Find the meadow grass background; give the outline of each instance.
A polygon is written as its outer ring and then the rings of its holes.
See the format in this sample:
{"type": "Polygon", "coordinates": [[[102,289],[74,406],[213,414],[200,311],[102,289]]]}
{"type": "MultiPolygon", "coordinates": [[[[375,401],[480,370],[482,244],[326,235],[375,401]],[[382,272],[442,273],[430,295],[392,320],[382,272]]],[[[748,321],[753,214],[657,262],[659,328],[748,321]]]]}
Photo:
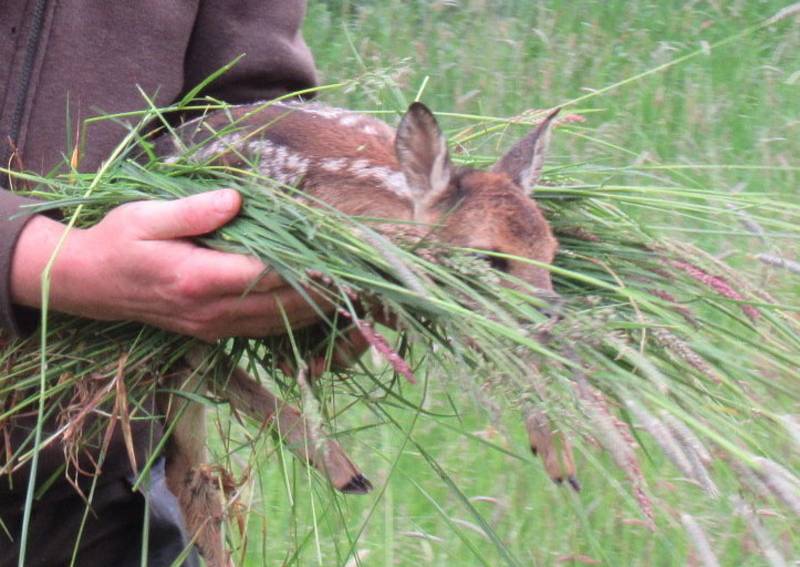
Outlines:
{"type": "MultiPolygon", "coordinates": [[[[665,179],[716,191],[756,191],[794,202],[800,192],[800,21],[793,17],[712,49],[714,45],[770,17],[787,4],[780,1],[677,2],[481,0],[311,0],[304,34],[315,55],[323,84],[362,77],[358,87],[323,94],[323,101],[356,109],[385,109],[390,122],[427,80],[421,99],[437,111],[507,117],[532,109],[564,104],[698,50],[702,53],[668,69],[582,100],[566,110],[586,114],[585,128],[555,135],[548,165],[591,163],[602,180],[662,185],[665,179]]],[[[552,483],[530,453],[517,415],[494,419],[464,385],[471,377],[439,375],[432,369],[424,385],[403,386],[403,394],[419,408],[388,399],[379,405],[385,413],[354,407],[337,424],[344,445],[377,487],[368,497],[341,497],[269,442],[255,447],[262,473],[252,496],[246,564],[374,566],[413,565],[700,565],[679,520],[681,512],[691,513],[704,528],[722,565],[765,565],[768,561],[727,500],[713,501],[683,479],[657,450],[641,457],[656,495],[658,530],[650,533],[609,459],[600,450],[577,455],[583,490],[578,496],[552,483]]],[[[798,260],[797,242],[743,237],[741,227],[724,227],[677,215],[665,218],[643,208],[632,212],[665,234],[690,240],[742,267],[754,267],[753,253],[778,248],[789,259],[798,260]]],[[[761,519],[771,531],[774,545],[788,560],[800,559],[800,533],[790,519],[763,509],[761,519]]],[[[800,293],[800,284],[757,267],[760,284],[800,293]]],[[[524,129],[486,138],[481,153],[495,155],[524,129]]],[[[460,117],[442,117],[447,130],[454,133],[470,123],[460,117]]]]}

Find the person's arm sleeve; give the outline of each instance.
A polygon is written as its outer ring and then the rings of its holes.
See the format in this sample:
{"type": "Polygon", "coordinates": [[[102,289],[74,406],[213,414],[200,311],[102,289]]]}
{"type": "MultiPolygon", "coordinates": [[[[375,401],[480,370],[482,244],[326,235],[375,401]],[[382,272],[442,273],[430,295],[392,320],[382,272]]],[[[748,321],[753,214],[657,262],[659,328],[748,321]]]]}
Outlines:
{"type": "Polygon", "coordinates": [[[37,203],[37,201],[17,195],[9,191],[0,189],[0,333],[15,337],[29,333],[36,327],[38,311],[14,305],[11,300],[10,284],[11,266],[16,243],[19,236],[32,214],[26,212],[23,206],[37,203]]]}
{"type": "Polygon", "coordinates": [[[315,86],[317,81],[313,58],[302,36],[301,27],[305,12],[305,0],[244,0],[233,2],[202,0],[185,61],[185,87],[187,91],[238,57],[243,56],[234,67],[211,83],[202,93],[230,103],[245,103],[268,99],[315,86]]]}

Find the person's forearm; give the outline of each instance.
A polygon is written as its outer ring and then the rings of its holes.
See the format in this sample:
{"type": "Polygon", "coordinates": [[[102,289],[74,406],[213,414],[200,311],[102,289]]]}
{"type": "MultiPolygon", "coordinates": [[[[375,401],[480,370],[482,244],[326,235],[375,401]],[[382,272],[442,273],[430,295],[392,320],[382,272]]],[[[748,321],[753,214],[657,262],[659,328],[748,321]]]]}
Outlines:
{"type": "Polygon", "coordinates": [[[43,273],[53,256],[49,290],[49,309],[94,319],[137,321],[208,340],[232,336],[261,336],[286,332],[283,312],[292,325],[304,326],[318,320],[318,311],[275,273],[264,276],[266,267],[255,258],[209,250],[192,243],[190,238],[213,231],[231,219],[241,206],[241,198],[234,191],[216,191],[175,201],[130,203],[113,210],[98,224],[88,229],[73,229],[67,233],[62,247],[54,254],[66,229],[65,225],[41,216],[31,218],[20,234],[12,259],[10,282],[12,299],[15,304],[36,308],[41,307],[43,273]]]}
{"type": "MultiPolygon", "coordinates": [[[[29,220],[19,237],[12,259],[10,283],[11,298],[14,304],[37,308],[41,307],[42,295],[42,282],[41,277],[57,246],[66,229],[65,225],[38,214],[29,220]]],[[[72,285],[67,276],[70,270],[58,271],[65,264],[74,263],[76,259],[75,241],[80,238],[80,229],[73,229],[66,239],[64,245],[55,259],[51,280],[54,284],[51,288],[52,303],[54,308],[62,307],[62,298],[71,296],[70,290],[65,288],[72,285]]],[[[87,279],[91,275],[86,273],[87,279]]]]}
{"type": "Polygon", "coordinates": [[[5,332],[12,336],[20,334],[24,335],[33,330],[36,321],[35,314],[32,310],[21,308],[13,303],[10,290],[11,266],[18,239],[28,223],[34,217],[28,212],[27,207],[36,205],[37,201],[6,190],[0,190],[0,331],[5,332]]]}
{"type": "MultiPolygon", "coordinates": [[[[240,206],[240,198],[231,192],[216,192],[169,203],[135,203],[113,210],[100,224],[88,229],[68,228],[63,224],[41,215],[31,217],[20,233],[12,259],[10,289],[12,301],[17,305],[38,308],[42,307],[42,275],[52,258],[48,306],[52,310],[95,319],[137,321],[207,340],[231,336],[260,336],[285,332],[284,314],[294,327],[303,327],[318,320],[318,311],[274,273],[261,277],[264,266],[253,258],[208,250],[190,243],[185,237],[208,232],[230,219],[240,206]]],[[[363,353],[368,343],[356,330],[336,345],[332,362],[335,367],[348,366],[363,353]]],[[[327,366],[324,356],[307,362],[312,376],[320,375],[327,366]]],[[[332,306],[310,291],[329,312],[332,306]]],[[[292,366],[287,360],[281,367],[290,372],[292,366]]]]}

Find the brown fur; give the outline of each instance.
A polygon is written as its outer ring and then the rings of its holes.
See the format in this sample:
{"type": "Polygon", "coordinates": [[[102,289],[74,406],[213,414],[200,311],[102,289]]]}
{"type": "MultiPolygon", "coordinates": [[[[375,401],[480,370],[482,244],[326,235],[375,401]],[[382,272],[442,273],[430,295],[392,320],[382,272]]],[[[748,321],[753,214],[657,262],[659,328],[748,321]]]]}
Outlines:
{"type": "MultiPolygon", "coordinates": [[[[224,381],[216,382],[212,372],[207,372],[208,354],[205,349],[199,348],[187,355],[184,367],[171,376],[165,386],[170,389],[194,392],[205,389],[229,402],[234,413],[240,413],[275,431],[298,458],[315,467],[341,492],[355,494],[368,492],[373,487],[347,456],[339,444],[331,439],[309,439],[311,427],[298,409],[282,400],[267,390],[244,370],[234,367],[224,381]]],[[[225,514],[225,505],[217,477],[207,465],[206,442],[206,420],[204,406],[165,393],[157,402],[167,422],[174,422],[174,428],[166,446],[166,474],[168,487],[177,497],[189,533],[209,567],[229,567],[230,556],[225,550],[221,527],[225,514]]]]}
{"type": "Polygon", "coordinates": [[[533,453],[539,456],[548,474],[555,483],[560,484],[565,480],[576,491],[580,491],[580,485],[577,479],[573,453],[569,439],[560,431],[553,429],[549,419],[542,411],[535,409],[527,412],[526,419],[526,428],[528,432],[530,446],[533,453]]]}
{"type": "MultiPolygon", "coordinates": [[[[403,197],[369,175],[349,176],[347,171],[328,171],[319,166],[327,160],[339,159],[349,163],[364,161],[375,167],[402,174],[402,169],[385,123],[363,116],[363,124],[380,125],[381,135],[366,135],[358,125],[344,126],[340,119],[320,115],[317,111],[329,113],[340,112],[342,117],[359,115],[313,103],[309,105],[280,103],[238,107],[230,113],[218,113],[205,121],[216,132],[232,127],[247,140],[233,145],[211,158],[233,165],[244,165],[237,152],[252,158],[252,153],[245,146],[246,142],[265,139],[309,160],[310,164],[298,187],[349,215],[366,215],[404,221],[414,220],[433,225],[443,223],[438,235],[441,240],[450,244],[516,255],[547,264],[552,262],[558,245],[546,220],[534,200],[529,197],[530,187],[519,187],[510,173],[481,171],[465,168],[453,168],[453,174],[447,187],[432,199],[419,218],[415,218],[414,195],[403,197]]],[[[553,292],[549,272],[521,262],[510,262],[510,273],[547,292],[553,292]]],[[[190,124],[184,143],[201,143],[211,135],[208,129],[190,124]]],[[[529,141],[530,162],[544,151],[536,145],[534,139],[529,141]]],[[[535,183],[539,173],[537,169],[528,182],[535,183]]]]}
{"type": "MultiPolygon", "coordinates": [[[[162,154],[171,154],[190,147],[189,159],[241,166],[256,161],[261,171],[282,182],[292,184],[345,213],[420,223],[440,240],[458,246],[524,257],[547,265],[552,261],[558,245],[544,216],[529,194],[541,171],[549,127],[556,113],[551,113],[538,128],[520,142],[489,172],[452,166],[445,140],[432,114],[422,104],[414,103],[401,121],[396,134],[385,123],[370,117],[313,103],[266,103],[233,108],[187,124],[179,130],[180,138],[160,142],[162,154]]],[[[208,386],[238,409],[265,423],[276,421],[283,437],[302,459],[319,468],[340,491],[364,492],[371,486],[336,443],[327,440],[327,449],[314,449],[301,413],[277,399],[243,371],[235,369],[228,384],[208,386]]],[[[205,457],[202,409],[193,408],[182,417],[167,454],[170,485],[178,496],[191,530],[198,533],[198,546],[212,567],[225,563],[218,521],[214,521],[219,500],[200,474],[205,457]]],[[[572,477],[571,452],[567,450],[559,462],[552,442],[553,434],[537,420],[528,420],[532,446],[547,452],[545,463],[553,478],[572,477]]],[[[549,270],[519,261],[509,261],[506,271],[536,288],[546,297],[554,296],[549,270]]],[[[198,359],[189,361],[195,371],[203,366],[198,359]]]]}

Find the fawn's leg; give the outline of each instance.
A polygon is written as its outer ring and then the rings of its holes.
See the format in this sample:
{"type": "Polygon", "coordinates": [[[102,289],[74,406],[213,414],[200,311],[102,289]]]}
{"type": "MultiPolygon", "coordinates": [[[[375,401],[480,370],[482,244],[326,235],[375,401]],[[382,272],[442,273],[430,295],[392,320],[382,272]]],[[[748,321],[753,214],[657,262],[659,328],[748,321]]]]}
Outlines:
{"type": "Polygon", "coordinates": [[[575,492],[580,491],[580,484],[576,476],[576,469],[571,445],[568,438],[563,432],[555,430],[544,412],[538,409],[527,408],[524,412],[526,429],[528,433],[530,446],[533,454],[540,457],[547,473],[554,482],[561,484],[565,479],[575,492]]]}
{"type": "MultiPolygon", "coordinates": [[[[168,487],[177,497],[190,538],[196,545],[209,567],[226,567],[232,564],[225,549],[222,527],[224,516],[224,506],[216,475],[207,464],[206,441],[206,422],[205,409],[201,404],[166,394],[158,403],[166,416],[167,426],[173,429],[166,446],[166,478],[168,487]]],[[[168,387],[195,392],[202,377],[188,369],[171,378],[168,387]]]]}
{"type": "Polygon", "coordinates": [[[223,384],[215,384],[214,387],[223,390],[217,393],[226,397],[234,409],[261,423],[273,426],[276,432],[295,456],[312,465],[325,475],[336,489],[345,493],[366,493],[373,487],[369,481],[352,462],[338,443],[325,437],[314,439],[311,426],[298,409],[277,397],[266,389],[243,369],[237,367],[232,372],[228,380],[223,384]]]}
{"type": "MultiPolygon", "coordinates": [[[[216,396],[229,402],[232,408],[267,426],[272,426],[294,455],[316,468],[329,479],[332,485],[338,490],[345,493],[365,493],[372,489],[372,485],[352,462],[338,443],[323,436],[321,439],[313,439],[312,429],[309,423],[298,409],[282,400],[263,387],[259,382],[243,369],[233,366],[226,379],[219,380],[209,379],[208,386],[216,396]]],[[[208,352],[203,349],[196,349],[187,355],[187,360],[194,369],[202,369],[208,362],[208,352]]]]}
{"type": "MultiPolygon", "coordinates": [[[[165,395],[159,400],[160,409],[166,416],[167,425],[173,427],[166,449],[166,470],[167,484],[178,499],[189,533],[209,567],[224,567],[230,565],[230,558],[225,549],[221,526],[225,514],[217,477],[207,464],[206,441],[206,419],[204,406],[175,396],[165,395]]],[[[335,488],[345,493],[366,493],[373,487],[347,456],[337,442],[326,438],[314,440],[309,436],[310,426],[299,410],[271,393],[245,371],[235,366],[225,383],[216,383],[202,372],[205,357],[201,351],[188,355],[189,368],[175,374],[166,385],[171,389],[197,392],[199,381],[208,379],[208,386],[218,397],[228,400],[232,408],[267,426],[272,426],[295,455],[315,467],[327,477],[335,488]]]]}

